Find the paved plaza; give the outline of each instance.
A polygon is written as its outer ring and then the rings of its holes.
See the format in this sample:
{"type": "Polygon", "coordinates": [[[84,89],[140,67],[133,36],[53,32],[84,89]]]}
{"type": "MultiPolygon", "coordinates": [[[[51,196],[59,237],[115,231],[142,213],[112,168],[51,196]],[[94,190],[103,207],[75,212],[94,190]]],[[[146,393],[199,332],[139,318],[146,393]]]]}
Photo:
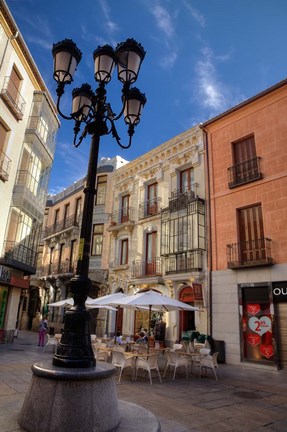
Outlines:
{"type": "MultiPolygon", "coordinates": [[[[243,366],[230,366],[225,364],[220,366],[222,377],[217,382],[211,374],[204,378],[195,377],[191,375],[186,379],[184,371],[178,370],[175,381],[172,380],[172,371],[168,374],[161,385],[155,375],[152,386],[144,375],[139,376],[137,383],[130,380],[130,373],[128,369],[124,372],[121,382],[117,385],[118,399],[134,403],[146,408],[155,414],[160,421],[162,432],[246,432],[250,431],[255,432],[287,431],[287,372],[262,369],[255,369],[243,366]]],[[[37,333],[21,331],[13,344],[0,345],[0,432],[23,432],[17,421],[31,378],[31,365],[35,362],[52,358],[52,346],[45,353],[42,348],[37,346],[37,333]]],[[[163,376],[165,357],[161,355],[160,365],[163,376]]],[[[86,432],[84,431],[70,431],[74,432],[86,432]]]]}

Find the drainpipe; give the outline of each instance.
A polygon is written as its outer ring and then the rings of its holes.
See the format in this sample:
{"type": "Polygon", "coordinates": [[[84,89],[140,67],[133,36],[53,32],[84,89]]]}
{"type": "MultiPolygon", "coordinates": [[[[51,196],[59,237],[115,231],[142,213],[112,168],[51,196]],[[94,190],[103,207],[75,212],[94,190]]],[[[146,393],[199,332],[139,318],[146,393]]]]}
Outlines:
{"type": "Polygon", "coordinates": [[[15,34],[16,35],[13,35],[9,37],[8,38],[6,42],[5,48],[4,51],[1,61],[0,66],[0,70],[1,70],[4,60],[8,46],[10,40],[11,41],[17,38],[19,34],[19,33],[18,29],[15,34]]]}
{"type": "Polygon", "coordinates": [[[207,218],[208,228],[207,232],[209,240],[207,244],[208,248],[207,247],[209,269],[208,272],[208,305],[209,303],[208,312],[208,327],[209,335],[213,338],[213,331],[212,308],[212,238],[211,219],[210,196],[210,181],[209,160],[208,137],[207,133],[202,124],[200,124],[200,128],[202,129],[204,136],[205,159],[206,177],[205,188],[206,186],[206,193],[207,201],[206,199],[207,207],[206,205],[207,213],[207,218]]]}

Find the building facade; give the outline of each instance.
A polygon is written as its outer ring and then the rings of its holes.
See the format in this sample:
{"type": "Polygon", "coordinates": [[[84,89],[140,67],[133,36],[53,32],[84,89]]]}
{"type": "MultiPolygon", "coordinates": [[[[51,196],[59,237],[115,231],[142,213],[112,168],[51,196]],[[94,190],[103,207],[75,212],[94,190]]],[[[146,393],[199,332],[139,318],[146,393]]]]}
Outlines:
{"type": "Polygon", "coordinates": [[[1,1],[0,18],[0,193],[1,199],[0,218],[0,327],[2,338],[17,327],[28,323],[21,323],[23,315],[30,317],[33,312],[34,304],[30,303],[28,298],[29,276],[35,273],[37,264],[37,250],[44,212],[49,177],[54,155],[56,134],[59,126],[54,103],[12,16],[4,1],[1,1]]]}
{"type": "Polygon", "coordinates": [[[225,341],[226,361],[231,364],[248,363],[256,366],[287,367],[287,230],[287,147],[286,143],[287,125],[286,121],[287,107],[287,79],[202,125],[206,138],[206,143],[209,222],[209,250],[210,288],[212,303],[212,334],[216,339],[225,341]]]}
{"type": "MultiPolygon", "coordinates": [[[[109,273],[109,287],[111,292],[122,291],[129,295],[142,290],[154,289],[164,294],[202,308],[200,312],[170,312],[163,315],[154,312],[153,322],[163,321],[165,329],[165,343],[171,343],[180,338],[183,331],[196,330],[206,334],[208,325],[208,298],[206,274],[205,199],[204,164],[202,131],[195,127],[152,150],[114,172],[113,195],[113,210],[109,230],[111,237],[109,273]]],[[[148,328],[148,314],[119,309],[116,328],[125,334],[135,334],[142,328],[148,328]]],[[[113,333],[115,324],[112,320],[109,331],[113,333]]]]}
{"type": "MultiPolygon", "coordinates": [[[[47,314],[50,330],[59,334],[63,328],[64,308],[54,307],[48,307],[48,304],[71,297],[72,293],[69,288],[69,282],[72,277],[77,274],[77,264],[84,198],[85,178],[83,178],[56,195],[49,195],[46,204],[45,216],[42,235],[41,248],[42,252],[39,256],[37,272],[30,282],[30,293],[34,292],[34,296],[37,300],[37,310],[34,316],[34,327],[37,328],[39,317],[47,314]]],[[[99,161],[97,172],[97,190],[93,214],[93,225],[91,243],[91,252],[89,270],[89,276],[92,282],[92,289],[89,295],[93,298],[107,294],[109,241],[111,236],[107,233],[112,207],[112,195],[107,192],[112,190],[112,174],[115,169],[127,162],[118,156],[114,158],[104,158],[99,161]]],[[[95,310],[91,310],[92,318],[93,333],[103,334],[105,330],[106,319],[104,311],[95,310]]]]}

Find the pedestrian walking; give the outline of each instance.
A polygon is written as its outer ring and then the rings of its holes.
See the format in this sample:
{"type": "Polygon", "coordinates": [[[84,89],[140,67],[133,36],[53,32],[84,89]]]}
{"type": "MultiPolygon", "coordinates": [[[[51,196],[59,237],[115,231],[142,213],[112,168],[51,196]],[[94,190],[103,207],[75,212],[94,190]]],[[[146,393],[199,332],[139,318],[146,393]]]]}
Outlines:
{"type": "Polygon", "coordinates": [[[38,346],[44,346],[45,338],[45,336],[48,330],[48,323],[46,317],[43,317],[41,321],[40,322],[39,327],[39,331],[38,346]]]}

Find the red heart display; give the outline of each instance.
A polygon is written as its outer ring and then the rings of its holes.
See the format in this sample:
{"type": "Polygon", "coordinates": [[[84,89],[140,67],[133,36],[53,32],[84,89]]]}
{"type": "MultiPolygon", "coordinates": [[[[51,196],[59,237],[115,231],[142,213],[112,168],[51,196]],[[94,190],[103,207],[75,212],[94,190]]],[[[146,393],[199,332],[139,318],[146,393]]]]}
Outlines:
{"type": "Polygon", "coordinates": [[[249,333],[247,336],[247,340],[249,344],[253,346],[257,345],[261,342],[261,338],[259,334],[249,333]]]}
{"type": "Polygon", "coordinates": [[[273,356],[274,352],[273,350],[273,346],[271,345],[261,345],[260,348],[260,352],[262,355],[268,359],[273,356]]]}
{"type": "Polygon", "coordinates": [[[260,313],[260,305],[258,304],[248,304],[247,307],[247,312],[252,315],[256,315],[259,311],[260,313]]]}

